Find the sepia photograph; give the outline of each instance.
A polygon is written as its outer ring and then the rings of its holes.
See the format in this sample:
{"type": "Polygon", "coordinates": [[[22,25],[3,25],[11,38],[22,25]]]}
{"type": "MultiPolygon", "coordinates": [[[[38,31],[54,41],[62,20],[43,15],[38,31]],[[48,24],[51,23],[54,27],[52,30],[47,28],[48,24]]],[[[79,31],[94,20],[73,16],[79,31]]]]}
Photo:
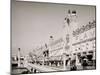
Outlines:
{"type": "Polygon", "coordinates": [[[29,2],[30,1],[25,1],[11,0],[11,74],[30,74],[41,73],[60,72],[75,71],[92,70],[96,70],[96,6],[94,5],[85,5],[57,3],[41,2],[37,2],[33,1],[29,2]]]}

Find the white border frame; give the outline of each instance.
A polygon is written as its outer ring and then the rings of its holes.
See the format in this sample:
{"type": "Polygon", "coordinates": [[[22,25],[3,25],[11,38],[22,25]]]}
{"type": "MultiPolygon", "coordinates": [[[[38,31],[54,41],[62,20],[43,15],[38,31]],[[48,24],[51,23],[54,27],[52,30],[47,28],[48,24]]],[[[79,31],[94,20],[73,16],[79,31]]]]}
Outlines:
{"type": "MultiPolygon", "coordinates": [[[[0,74],[3,75],[9,75],[10,73],[10,0],[0,0],[0,52],[1,50],[0,55],[0,74]]],[[[76,4],[91,5],[96,5],[96,11],[97,9],[96,13],[97,17],[96,15],[96,23],[97,21],[96,28],[97,26],[96,32],[97,32],[96,36],[97,40],[96,38],[97,43],[96,41],[97,49],[96,47],[97,51],[96,49],[97,53],[97,65],[96,70],[92,70],[78,71],[70,72],[72,71],[66,72],[59,72],[45,73],[41,73],[41,75],[48,75],[46,74],[51,75],[55,75],[55,74],[59,75],[61,74],[66,75],[66,73],[72,75],[74,74],[81,75],[79,74],[83,75],[87,74],[91,75],[89,74],[94,75],[98,75],[100,71],[100,57],[99,59],[100,55],[100,49],[99,51],[100,47],[100,41],[99,43],[100,39],[99,40],[100,36],[100,28],[99,30],[100,26],[100,16],[99,18],[100,14],[100,0],[29,0],[32,1],[47,2],[59,3],[63,3],[76,4]]]]}

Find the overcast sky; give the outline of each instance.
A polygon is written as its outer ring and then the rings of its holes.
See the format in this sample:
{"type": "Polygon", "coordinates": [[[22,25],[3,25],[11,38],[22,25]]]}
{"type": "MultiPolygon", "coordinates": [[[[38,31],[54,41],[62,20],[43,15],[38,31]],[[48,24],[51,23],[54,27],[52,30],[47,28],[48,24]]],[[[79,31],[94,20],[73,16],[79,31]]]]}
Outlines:
{"type": "Polygon", "coordinates": [[[48,42],[49,40],[49,36],[52,35],[54,36],[54,39],[57,39],[61,37],[62,35],[64,21],[65,15],[66,17],[67,12],[69,9],[72,10],[76,10],[78,18],[77,17],[78,21],[78,25],[80,26],[86,24],[90,21],[91,21],[95,19],[95,7],[93,6],[88,6],[72,5],[59,4],[43,3],[27,2],[12,2],[12,55],[15,55],[17,52],[18,48],[21,48],[21,54],[22,52],[24,56],[25,55],[29,52],[33,50],[33,48],[39,45],[40,47],[41,43],[43,46],[43,44],[48,42]]]}

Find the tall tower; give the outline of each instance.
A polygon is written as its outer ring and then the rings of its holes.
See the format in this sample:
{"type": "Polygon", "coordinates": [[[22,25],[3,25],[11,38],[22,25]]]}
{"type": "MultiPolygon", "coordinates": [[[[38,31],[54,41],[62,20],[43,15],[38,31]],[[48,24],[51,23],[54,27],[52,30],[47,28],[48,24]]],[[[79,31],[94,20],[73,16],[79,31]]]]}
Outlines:
{"type": "Polygon", "coordinates": [[[50,44],[52,44],[54,40],[53,36],[51,34],[49,41],[50,44]]]}
{"type": "Polygon", "coordinates": [[[64,56],[63,54],[63,59],[64,65],[63,63],[64,67],[64,70],[66,70],[66,57],[67,59],[66,54],[71,55],[72,49],[73,38],[73,34],[72,34],[75,29],[76,29],[77,25],[77,15],[75,10],[71,11],[69,9],[66,17],[65,16],[64,22],[64,26],[63,33],[64,33],[63,37],[64,43],[63,52],[64,56]]]}
{"type": "MultiPolygon", "coordinates": [[[[52,35],[51,35],[49,39],[49,47],[48,45],[49,52],[52,50],[53,46],[52,45],[54,41],[54,39],[52,35]]],[[[49,55],[51,55],[50,53],[49,55]]]]}

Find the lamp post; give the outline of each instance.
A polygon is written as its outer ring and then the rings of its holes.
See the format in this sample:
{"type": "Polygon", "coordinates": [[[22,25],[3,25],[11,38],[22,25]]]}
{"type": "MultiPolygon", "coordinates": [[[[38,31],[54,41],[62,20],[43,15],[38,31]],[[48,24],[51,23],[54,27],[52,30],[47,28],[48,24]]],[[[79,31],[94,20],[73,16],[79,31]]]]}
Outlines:
{"type": "Polygon", "coordinates": [[[21,66],[20,55],[21,57],[20,52],[20,48],[18,48],[18,66],[19,68],[21,66]]]}

